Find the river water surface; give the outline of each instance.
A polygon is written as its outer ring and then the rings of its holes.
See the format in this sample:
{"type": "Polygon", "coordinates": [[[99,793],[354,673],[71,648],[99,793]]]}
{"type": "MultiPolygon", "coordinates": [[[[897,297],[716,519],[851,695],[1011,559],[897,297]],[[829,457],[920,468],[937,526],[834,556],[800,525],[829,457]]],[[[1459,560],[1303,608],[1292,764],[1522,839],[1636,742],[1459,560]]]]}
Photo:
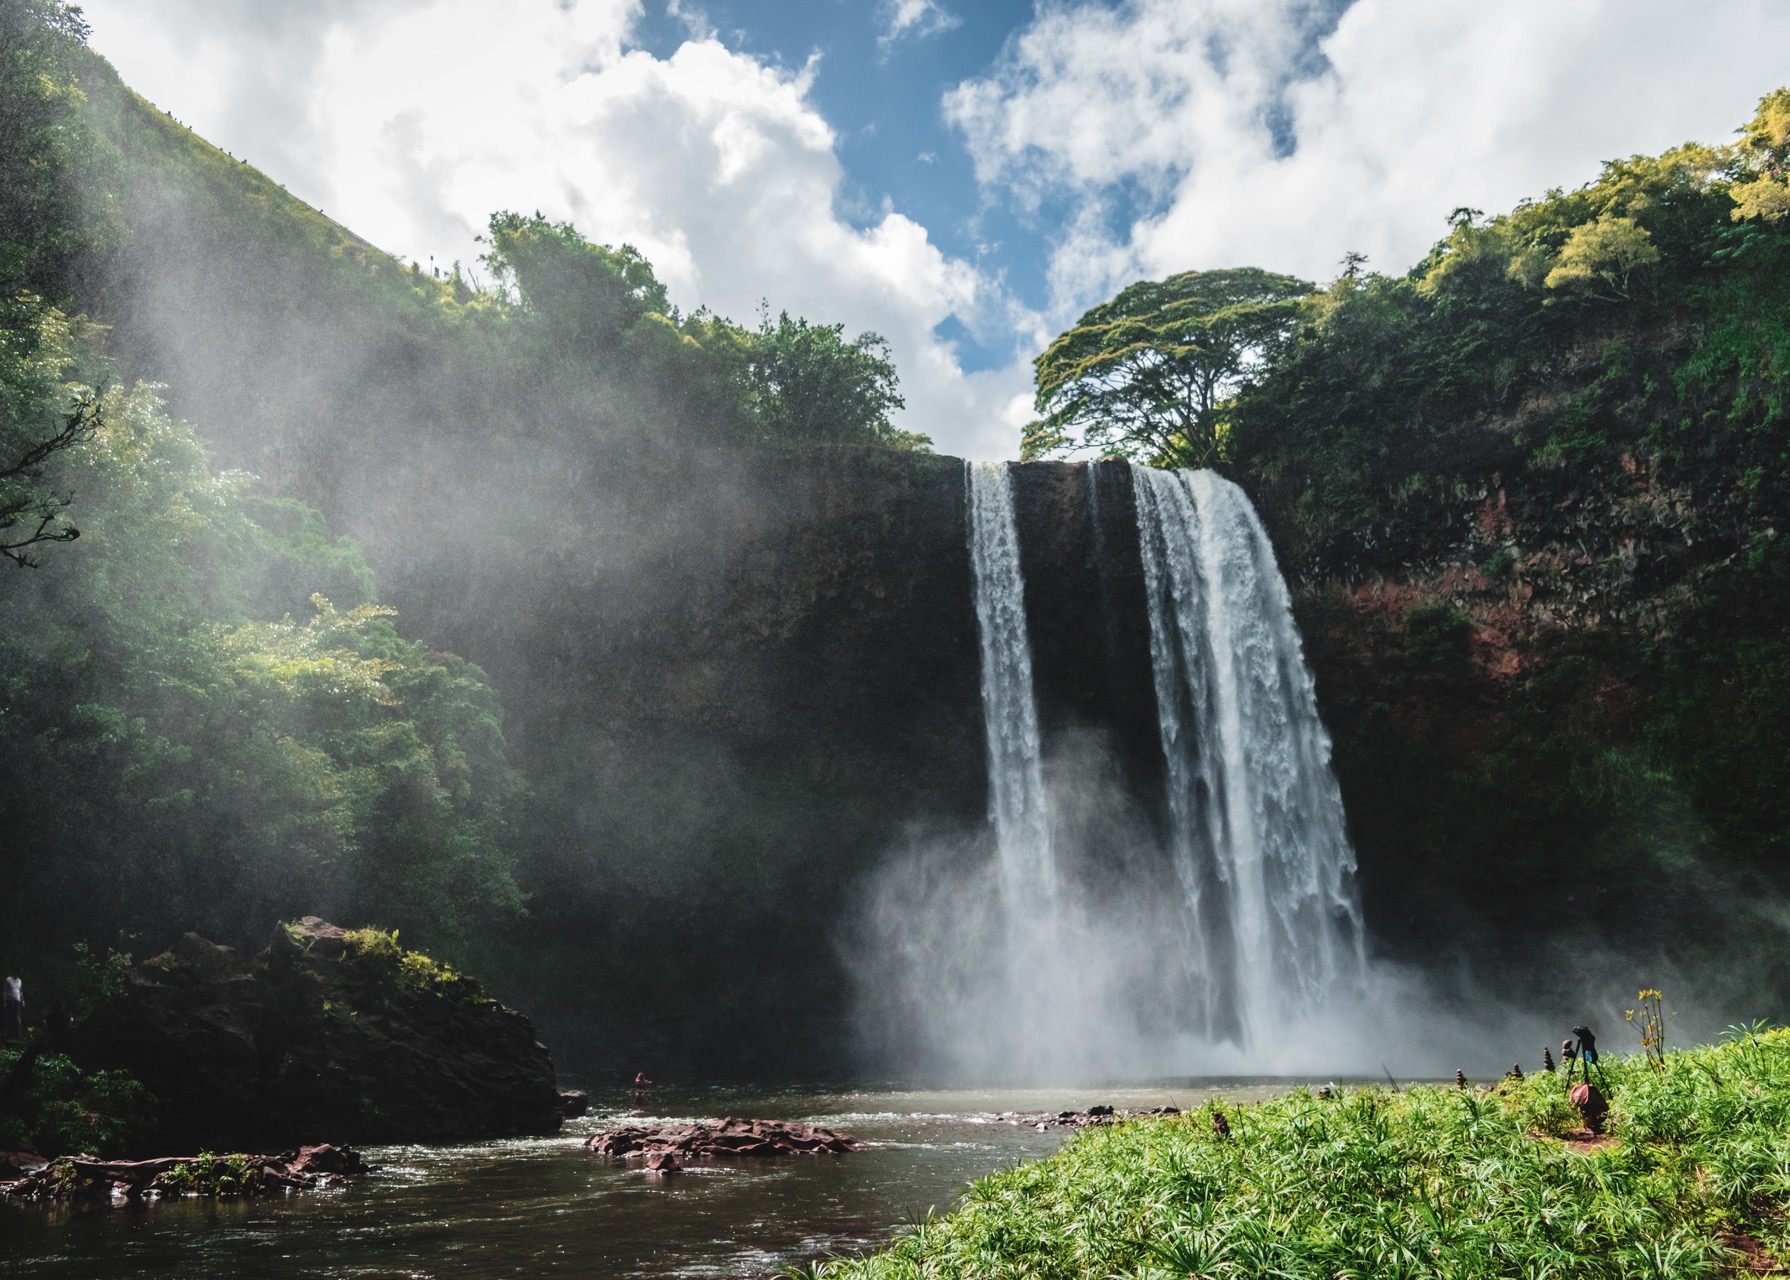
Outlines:
{"type": "Polygon", "coordinates": [[[971,1179],[1056,1150],[1067,1132],[1015,1121],[1013,1113],[1051,1113],[1105,1103],[1122,1108],[1195,1105],[1216,1094],[1244,1102],[1278,1091],[1268,1082],[1192,1082],[1090,1090],[928,1091],[872,1088],[831,1090],[721,1088],[657,1089],[644,1109],[651,1121],[734,1116],[807,1121],[851,1132],[874,1147],[854,1154],[711,1165],[664,1179],[584,1154],[582,1138],[610,1124],[644,1122],[624,1092],[592,1097],[599,1114],[569,1122],[561,1136],[444,1147],[384,1147],[365,1151],[377,1169],[350,1188],[243,1201],[159,1200],[125,1207],[0,1205],[0,1272],[91,1280],[192,1277],[762,1277],[813,1258],[876,1247],[908,1220],[948,1209],[971,1179]]]}

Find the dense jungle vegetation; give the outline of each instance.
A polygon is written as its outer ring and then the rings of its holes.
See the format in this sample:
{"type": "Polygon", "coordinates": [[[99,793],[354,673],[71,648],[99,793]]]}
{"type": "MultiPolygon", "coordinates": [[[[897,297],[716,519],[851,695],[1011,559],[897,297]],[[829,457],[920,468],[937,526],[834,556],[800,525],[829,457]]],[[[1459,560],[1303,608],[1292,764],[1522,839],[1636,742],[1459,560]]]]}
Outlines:
{"type": "MultiPolygon", "coordinates": [[[[506,742],[498,695],[480,668],[400,634],[361,551],[304,500],[270,495],[251,473],[217,469],[195,426],[170,415],[151,368],[84,313],[100,305],[134,234],[119,193],[167,183],[229,182],[271,194],[272,184],[178,130],[148,160],[130,130],[162,127],[88,50],[78,9],[48,0],[3,0],[0,9],[0,549],[17,568],[0,580],[0,793],[7,892],[0,896],[0,970],[32,974],[32,1010],[81,986],[72,939],[122,947],[160,943],[170,924],[256,945],[274,920],[313,912],[404,929],[406,938],[479,960],[495,926],[524,917],[512,818],[527,789],[506,742]],[[193,168],[168,164],[169,141],[193,168]]],[[[323,219],[252,221],[267,208],[253,197],[233,212],[235,235],[306,238],[315,293],[359,292],[428,342],[479,404],[504,395],[525,407],[505,420],[627,423],[631,431],[745,447],[847,443],[923,451],[928,441],[890,426],[901,395],[882,339],[768,311],[750,328],[705,313],[680,316],[638,252],[588,243],[569,226],[506,212],[491,219],[486,286],[393,263],[323,219]]],[[[228,249],[229,228],[208,227],[216,253],[228,249]]]]}
{"type": "Polygon", "coordinates": [[[1365,872],[1371,918],[1385,946],[1422,957],[1472,936],[1531,960],[1583,927],[1650,948],[1737,947],[1773,975],[1756,990],[1784,990],[1773,925],[1746,903],[1789,887],[1790,557],[1781,538],[1790,510],[1790,91],[1776,90],[1728,146],[1696,145],[1610,162],[1597,180],[1491,217],[1464,207],[1426,258],[1401,276],[1370,272],[1355,255],[1325,288],[1251,269],[1200,271],[1134,286],[1089,313],[1038,359],[1040,417],[1025,440],[1029,456],[1088,448],[1170,466],[1212,457],[1246,485],[1274,532],[1297,602],[1365,872]]]}

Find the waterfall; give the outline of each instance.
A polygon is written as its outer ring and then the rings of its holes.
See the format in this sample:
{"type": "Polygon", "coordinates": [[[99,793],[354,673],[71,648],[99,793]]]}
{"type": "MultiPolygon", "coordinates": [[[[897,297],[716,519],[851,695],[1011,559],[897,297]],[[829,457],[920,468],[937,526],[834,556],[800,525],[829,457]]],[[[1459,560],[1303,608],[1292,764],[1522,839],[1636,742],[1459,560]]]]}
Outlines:
{"type": "Polygon", "coordinates": [[[966,463],[969,514],[968,531],[981,659],[981,688],[986,742],[990,821],[995,828],[1005,899],[1010,918],[1052,910],[1058,894],[1041,760],[1041,747],[1010,473],[1005,463],[966,463]]]}
{"type": "Polygon", "coordinates": [[[1330,741],[1318,717],[1313,683],[1291,615],[1290,599],[1257,516],[1241,489],[1209,471],[1183,472],[1134,467],[1137,518],[1149,609],[1152,663],[1166,773],[1173,862],[1186,902],[1198,1017],[1204,1034],[1248,1047],[1260,1034],[1299,1018],[1355,983],[1364,969],[1362,923],[1340,793],[1330,767],[1330,741]]]}

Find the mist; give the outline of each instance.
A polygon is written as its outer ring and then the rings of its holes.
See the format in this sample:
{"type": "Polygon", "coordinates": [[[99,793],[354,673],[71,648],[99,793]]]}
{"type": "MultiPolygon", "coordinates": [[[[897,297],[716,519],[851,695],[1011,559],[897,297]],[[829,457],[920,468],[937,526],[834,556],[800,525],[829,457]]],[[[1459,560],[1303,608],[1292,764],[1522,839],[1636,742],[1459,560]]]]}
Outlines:
{"type": "Polygon", "coordinates": [[[1591,1025],[1606,1052],[1638,1052],[1639,1038],[1624,1019],[1641,987],[1667,992],[1670,1043],[1705,1044],[1755,1020],[1772,999],[1776,953],[1790,936],[1790,911],[1775,896],[1749,902],[1706,867],[1672,889],[1729,917],[1732,946],[1691,956],[1664,940],[1654,949],[1617,944],[1593,928],[1541,938],[1522,968],[1490,961],[1468,942],[1421,965],[1372,954],[1358,978],[1325,1005],[1271,1027],[1247,1043],[1213,1038],[1200,1021],[1198,954],[1169,853],[1117,779],[1113,759],[1096,734],[1082,734],[1067,742],[1047,768],[1054,845],[1064,869],[1063,894],[1054,917],[1010,915],[992,833],[980,822],[948,832],[916,826],[888,847],[857,889],[856,909],[835,939],[851,982],[859,1068],[868,1075],[953,1085],[1098,1086],[1214,1077],[1362,1081],[1499,1078],[1516,1064],[1532,1074],[1576,1025],[1591,1025]]]}

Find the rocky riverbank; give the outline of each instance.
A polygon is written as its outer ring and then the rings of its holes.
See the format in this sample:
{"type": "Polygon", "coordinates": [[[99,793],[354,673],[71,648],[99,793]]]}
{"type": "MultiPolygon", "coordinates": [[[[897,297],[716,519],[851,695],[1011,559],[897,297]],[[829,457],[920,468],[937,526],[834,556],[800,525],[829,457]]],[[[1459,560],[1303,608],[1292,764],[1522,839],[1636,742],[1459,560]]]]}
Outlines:
{"type": "Polygon", "coordinates": [[[360,1155],[352,1150],[319,1143],[274,1155],[235,1154],[170,1157],[141,1160],[101,1160],[86,1156],[61,1157],[50,1162],[15,1153],[0,1157],[0,1174],[18,1174],[9,1181],[0,1175],[0,1194],[30,1201],[94,1201],[115,1203],[165,1196],[241,1197],[320,1189],[344,1182],[368,1171],[360,1155]]]}
{"type": "Polygon", "coordinates": [[[1158,1116],[1181,1115],[1180,1107],[1170,1106],[1142,1109],[1116,1109],[1109,1105],[1102,1104],[1093,1106],[1084,1111],[1065,1110],[1057,1113],[1037,1112],[1002,1112],[996,1118],[1000,1121],[1034,1128],[1041,1133],[1055,1128],[1076,1130],[1116,1123],[1128,1119],[1158,1116]]]}

